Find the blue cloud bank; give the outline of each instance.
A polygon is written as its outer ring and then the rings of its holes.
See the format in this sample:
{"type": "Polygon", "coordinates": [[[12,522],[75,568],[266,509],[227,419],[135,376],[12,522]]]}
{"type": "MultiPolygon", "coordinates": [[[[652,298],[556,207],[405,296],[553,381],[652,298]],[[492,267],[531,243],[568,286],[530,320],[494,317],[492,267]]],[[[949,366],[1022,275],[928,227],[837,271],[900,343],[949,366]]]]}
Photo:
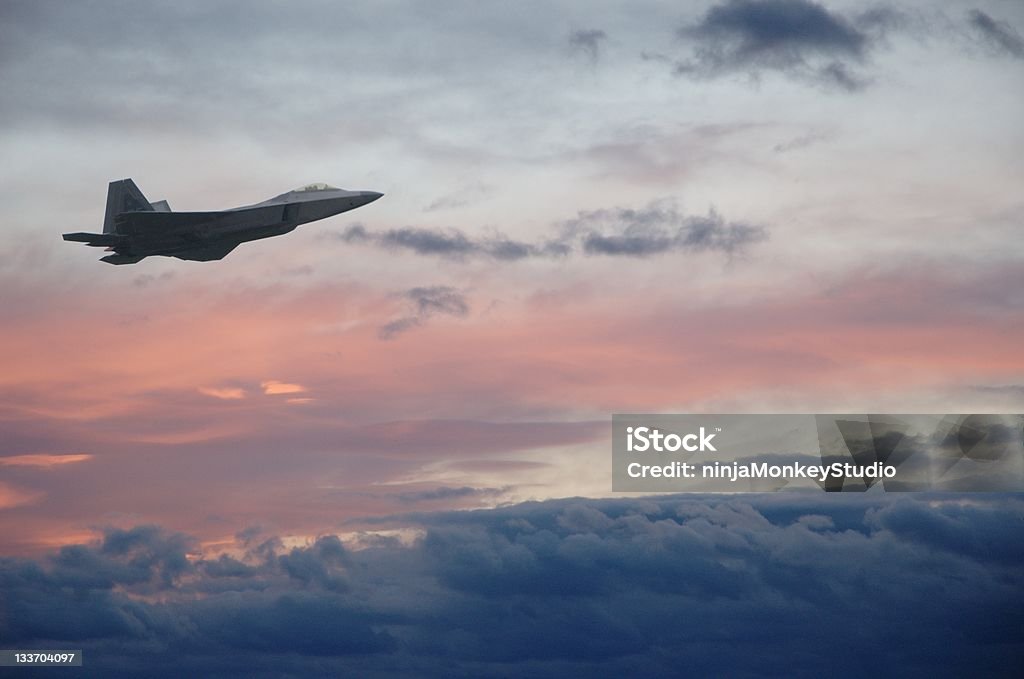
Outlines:
{"type": "Polygon", "coordinates": [[[313,545],[290,549],[254,530],[238,535],[238,557],[195,558],[193,539],[152,526],[108,531],[100,544],[70,546],[43,560],[0,559],[0,637],[5,647],[84,648],[83,676],[459,676],[864,676],[1016,675],[1024,658],[1024,500],[1020,496],[814,496],[681,497],[598,500],[567,499],[480,511],[409,515],[404,518],[424,531],[412,545],[381,536],[352,549],[335,536],[321,536],[313,545]]]}

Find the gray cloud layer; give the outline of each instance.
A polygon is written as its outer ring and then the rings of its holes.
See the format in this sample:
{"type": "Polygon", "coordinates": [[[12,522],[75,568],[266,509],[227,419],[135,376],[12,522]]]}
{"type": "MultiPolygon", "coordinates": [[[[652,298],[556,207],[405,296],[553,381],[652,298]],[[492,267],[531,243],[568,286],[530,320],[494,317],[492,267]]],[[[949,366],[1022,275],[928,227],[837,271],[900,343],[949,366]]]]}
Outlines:
{"type": "Polygon", "coordinates": [[[191,538],[152,527],[108,531],[101,544],[72,546],[43,561],[0,559],[0,637],[13,646],[84,648],[87,676],[180,676],[382,675],[678,676],[682,664],[691,674],[727,676],[862,676],[866,669],[921,676],[1011,674],[1024,651],[1021,503],[1010,497],[896,499],[862,496],[837,498],[757,496],[728,500],[682,497],[633,500],[559,500],[484,511],[408,516],[426,535],[410,546],[380,535],[365,541],[367,549],[353,550],[332,534],[291,550],[256,529],[238,537],[238,555],[190,559],[191,538]]]}
{"type": "Polygon", "coordinates": [[[351,226],[339,236],[346,243],[373,245],[382,248],[457,259],[486,258],[502,261],[513,261],[531,258],[565,257],[578,249],[589,255],[643,257],[674,252],[700,252],[715,251],[731,254],[768,237],[768,230],[761,226],[737,222],[728,222],[713,209],[705,216],[683,215],[675,205],[667,201],[655,201],[640,209],[620,207],[579,212],[575,218],[562,222],[559,237],[538,243],[519,241],[500,235],[492,237],[474,238],[456,229],[445,230],[409,227],[372,233],[359,223],[351,226]]]}

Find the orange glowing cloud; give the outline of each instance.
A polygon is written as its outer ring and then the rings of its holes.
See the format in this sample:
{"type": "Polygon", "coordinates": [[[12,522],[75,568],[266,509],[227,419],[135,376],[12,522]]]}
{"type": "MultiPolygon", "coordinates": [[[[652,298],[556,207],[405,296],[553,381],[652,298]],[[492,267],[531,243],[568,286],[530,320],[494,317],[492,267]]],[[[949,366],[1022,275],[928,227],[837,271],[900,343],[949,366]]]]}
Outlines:
{"type": "Polygon", "coordinates": [[[307,390],[302,385],[282,382],[274,380],[262,381],[261,385],[265,394],[270,395],[303,393],[307,390]]]}
{"type": "Polygon", "coordinates": [[[67,464],[87,461],[93,459],[93,455],[89,454],[70,454],[64,455],[42,454],[26,454],[6,457],[0,457],[0,466],[24,466],[49,468],[67,464]]]}
{"type": "Polygon", "coordinates": [[[40,499],[43,495],[43,493],[18,488],[2,482],[0,482],[0,510],[7,509],[23,505],[30,504],[40,499]]]}
{"type": "Polygon", "coordinates": [[[199,393],[215,398],[225,400],[240,400],[246,397],[245,389],[229,387],[198,387],[199,393]]]}

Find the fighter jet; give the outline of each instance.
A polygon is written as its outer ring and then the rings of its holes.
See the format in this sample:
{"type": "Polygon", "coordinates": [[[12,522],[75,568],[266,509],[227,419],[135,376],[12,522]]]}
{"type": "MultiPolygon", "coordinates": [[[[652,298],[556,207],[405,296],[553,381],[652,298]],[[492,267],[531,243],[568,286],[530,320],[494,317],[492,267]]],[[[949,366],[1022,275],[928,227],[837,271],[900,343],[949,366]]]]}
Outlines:
{"type": "Polygon", "coordinates": [[[302,224],[319,220],[363,206],[380,198],[383,194],[372,191],[349,191],[320,183],[310,184],[256,204],[221,211],[201,212],[172,212],[166,200],[150,203],[130,178],[111,182],[108,189],[104,226],[101,234],[81,232],[62,234],[65,241],[81,242],[93,247],[105,247],[112,253],[100,259],[111,264],[135,264],[147,256],[160,255],[195,261],[220,260],[241,243],[286,234],[302,224]]]}

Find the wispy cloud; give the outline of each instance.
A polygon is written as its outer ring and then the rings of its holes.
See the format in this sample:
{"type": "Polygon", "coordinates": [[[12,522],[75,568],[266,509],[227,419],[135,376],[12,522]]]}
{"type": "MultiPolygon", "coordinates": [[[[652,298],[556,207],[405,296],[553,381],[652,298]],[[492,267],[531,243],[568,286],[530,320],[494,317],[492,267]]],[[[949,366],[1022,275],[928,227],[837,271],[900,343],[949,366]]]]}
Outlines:
{"type": "Polygon", "coordinates": [[[458,191],[441,196],[424,208],[424,212],[451,210],[467,206],[480,201],[495,192],[495,187],[481,183],[476,183],[471,185],[462,187],[458,191]]]}
{"type": "Polygon", "coordinates": [[[597,29],[574,30],[570,35],[568,40],[570,48],[575,51],[584,54],[589,59],[591,63],[596,63],[600,57],[601,45],[609,38],[605,30],[597,29]]]}
{"type": "Polygon", "coordinates": [[[47,468],[88,461],[94,458],[92,454],[26,454],[3,457],[0,457],[0,466],[25,466],[47,468]]]}
{"type": "Polygon", "coordinates": [[[411,314],[396,319],[382,326],[379,330],[379,336],[383,339],[392,339],[398,335],[419,326],[435,315],[447,315],[457,317],[464,317],[469,314],[470,307],[464,295],[452,287],[446,286],[412,288],[399,294],[411,307],[411,314]]]}
{"type": "Polygon", "coordinates": [[[31,504],[42,498],[44,494],[40,492],[21,488],[0,481],[0,510],[31,504]]]}
{"type": "Polygon", "coordinates": [[[684,215],[672,199],[660,199],[640,208],[621,207],[581,211],[573,218],[559,223],[558,236],[536,243],[515,240],[501,235],[492,237],[472,237],[457,229],[435,229],[408,227],[374,233],[359,224],[352,225],[339,236],[346,243],[368,244],[387,249],[401,249],[421,255],[442,257],[457,260],[484,258],[509,262],[531,258],[564,258],[578,251],[588,255],[643,257],[673,252],[697,252],[717,251],[731,254],[768,238],[768,229],[761,225],[726,221],[714,208],[704,216],[684,215]]]}
{"type": "Polygon", "coordinates": [[[413,504],[425,502],[442,501],[457,499],[470,499],[481,498],[492,499],[500,496],[508,491],[510,487],[493,488],[495,487],[480,488],[468,486],[441,486],[426,490],[402,492],[395,497],[399,502],[413,504]]]}
{"type": "Polygon", "coordinates": [[[500,235],[492,237],[474,238],[457,229],[440,229],[407,227],[379,232],[371,232],[361,225],[354,224],[341,234],[342,240],[348,243],[373,245],[385,249],[410,251],[417,254],[439,256],[457,260],[480,257],[504,261],[512,261],[534,257],[548,257],[566,254],[565,245],[558,243],[538,245],[516,240],[500,235]]]}
{"type": "Polygon", "coordinates": [[[968,14],[968,24],[978,31],[985,41],[997,51],[1019,59],[1024,59],[1024,40],[1021,36],[1011,25],[1006,22],[995,19],[988,14],[978,9],[973,9],[968,14]]]}
{"type": "Polygon", "coordinates": [[[780,154],[803,149],[829,140],[833,138],[834,133],[822,130],[808,132],[779,143],[774,146],[772,150],[776,153],[780,154]]]}
{"type": "Polygon", "coordinates": [[[226,400],[237,400],[246,398],[246,393],[244,389],[235,387],[199,387],[198,391],[203,394],[211,397],[226,400]]]}
{"type": "Polygon", "coordinates": [[[727,221],[713,209],[705,216],[687,216],[682,214],[673,203],[655,202],[641,209],[616,208],[609,210],[581,211],[576,218],[565,223],[567,231],[578,237],[584,253],[614,256],[643,257],[673,252],[695,252],[714,251],[733,253],[751,244],[765,240],[769,234],[763,226],[727,221]]]}

